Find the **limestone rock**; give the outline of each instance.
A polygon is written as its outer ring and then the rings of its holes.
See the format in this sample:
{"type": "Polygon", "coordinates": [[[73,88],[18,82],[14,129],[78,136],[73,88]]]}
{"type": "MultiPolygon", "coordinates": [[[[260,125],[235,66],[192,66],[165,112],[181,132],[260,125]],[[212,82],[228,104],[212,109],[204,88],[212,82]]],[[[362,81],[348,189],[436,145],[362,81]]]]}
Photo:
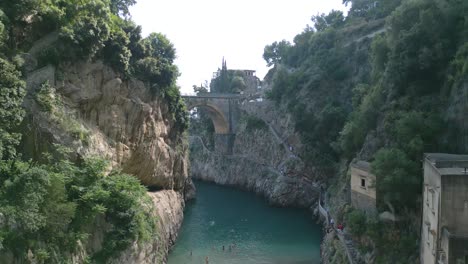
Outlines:
{"type": "MultiPolygon", "coordinates": [[[[75,63],[60,67],[60,79],[56,77],[56,70],[52,67],[47,67],[28,74],[28,89],[31,95],[36,88],[46,80],[55,87],[61,98],[64,110],[68,117],[88,132],[89,137],[86,144],[72,137],[66,131],[67,125],[61,127],[46,117],[34,104],[34,100],[30,98],[26,105],[34,121],[35,134],[53,141],[48,143],[59,143],[70,147],[75,150],[79,156],[98,155],[106,158],[112,161],[114,166],[122,168],[123,172],[135,175],[144,185],[161,189],[169,189],[182,190],[188,176],[187,147],[178,147],[183,145],[183,138],[175,129],[167,104],[160,98],[152,95],[147,85],[135,79],[123,80],[120,75],[104,64],[98,63],[75,63]]],[[[25,139],[31,147],[39,145],[41,138],[36,137],[32,138],[26,135],[25,139]]],[[[31,151],[41,153],[40,149],[31,151]]]]}
{"type": "Polygon", "coordinates": [[[120,264],[149,264],[158,263],[163,264],[167,262],[167,255],[170,248],[175,242],[181,225],[183,221],[184,200],[181,194],[177,192],[168,190],[153,192],[148,193],[152,199],[155,207],[154,216],[158,219],[157,226],[158,235],[151,242],[139,244],[136,242],[129,248],[121,254],[119,258],[114,259],[111,263],[120,264]]]}
{"type": "MultiPolygon", "coordinates": [[[[269,203],[279,206],[287,206],[307,208],[316,203],[319,191],[318,187],[302,177],[288,176],[283,175],[277,170],[267,164],[263,165],[250,158],[241,156],[225,156],[212,153],[200,146],[197,152],[191,162],[191,168],[192,178],[214,182],[218,184],[233,186],[252,191],[265,197],[269,203]]],[[[191,140],[191,145],[196,142],[191,140]]]]}
{"type": "Polygon", "coordinates": [[[196,195],[196,188],[192,180],[189,178],[186,184],[185,183],[184,196],[185,201],[192,200],[190,199],[195,199],[196,195]]]}

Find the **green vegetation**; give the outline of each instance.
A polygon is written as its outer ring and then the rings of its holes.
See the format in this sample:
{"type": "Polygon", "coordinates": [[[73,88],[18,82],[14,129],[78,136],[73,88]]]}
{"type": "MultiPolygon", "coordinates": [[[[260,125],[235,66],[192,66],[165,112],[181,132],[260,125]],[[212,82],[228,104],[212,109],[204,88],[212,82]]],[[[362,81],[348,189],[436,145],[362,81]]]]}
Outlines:
{"type": "Polygon", "coordinates": [[[269,74],[272,84],[272,89],[267,96],[278,103],[284,104],[296,120],[296,129],[300,134],[304,144],[303,155],[306,160],[328,167],[334,165],[338,158],[337,140],[351,106],[349,100],[350,89],[357,80],[356,77],[367,76],[361,71],[366,69],[367,52],[365,48],[352,45],[346,47],[342,45],[344,40],[339,33],[339,29],[334,27],[341,27],[344,23],[343,16],[339,11],[335,11],[328,16],[313,17],[314,19],[323,21],[319,31],[309,27],[295,37],[293,44],[283,41],[266,47],[264,57],[268,64],[274,63],[274,67],[269,74]],[[354,67],[353,63],[359,60],[363,61],[363,69],[354,67]],[[310,98],[314,98],[314,104],[310,103],[310,98]]]}
{"type": "Polygon", "coordinates": [[[417,242],[419,230],[417,228],[416,219],[408,219],[392,224],[382,222],[375,215],[367,215],[358,210],[349,210],[345,215],[345,219],[351,234],[355,237],[355,241],[359,241],[359,247],[361,252],[366,253],[371,252],[375,250],[376,256],[376,263],[417,263],[417,255],[419,247],[417,242]]]}
{"type": "Polygon", "coordinates": [[[3,216],[4,221],[1,229],[0,241],[2,250],[8,250],[21,259],[25,259],[29,248],[41,263],[60,262],[66,261],[66,253],[73,253],[77,246],[78,240],[85,244],[95,230],[89,229],[101,219],[106,219],[110,225],[104,232],[104,240],[102,249],[94,254],[92,258],[101,263],[114,256],[131,244],[135,240],[141,241],[148,240],[155,232],[155,220],[151,213],[151,202],[146,194],[146,190],[134,177],[117,172],[112,172],[106,176],[107,165],[105,161],[97,159],[86,159],[80,165],[76,166],[65,160],[50,160],[49,165],[38,165],[31,162],[11,161],[0,161],[0,179],[3,184],[0,188],[0,212],[3,216]]]}
{"type": "Polygon", "coordinates": [[[21,80],[21,74],[13,64],[4,59],[0,58],[0,139],[0,159],[8,159],[17,157],[15,147],[19,142],[20,138],[20,134],[14,132],[16,127],[21,121],[25,112],[21,105],[25,94],[25,82],[21,80]]]}
{"type": "Polygon", "coordinates": [[[246,125],[245,126],[247,131],[262,130],[266,130],[268,129],[268,125],[261,119],[257,117],[250,115],[246,115],[243,119],[242,121],[245,122],[246,125]]]}
{"type": "Polygon", "coordinates": [[[58,0],[36,1],[23,0],[19,1],[7,0],[0,3],[1,20],[5,24],[1,24],[0,31],[6,40],[5,44],[5,54],[10,56],[27,50],[40,40],[46,44],[48,37],[50,42],[37,52],[38,67],[50,64],[57,65],[66,61],[87,60],[102,60],[126,77],[135,77],[144,81],[150,86],[154,96],[160,96],[165,97],[171,111],[175,113],[173,118],[180,133],[188,128],[188,118],[175,82],[179,74],[177,67],[173,64],[175,57],[175,50],[172,43],[162,34],[154,33],[143,39],[141,35],[141,28],[133,23],[128,17],[128,8],[136,2],[132,0],[58,0]],[[53,34],[58,34],[58,40],[54,41],[53,34]]]}
{"type": "MultiPolygon", "coordinates": [[[[174,64],[175,50],[172,44],[163,34],[152,34],[146,38],[141,38],[141,29],[129,19],[129,6],[135,4],[135,0],[6,0],[0,2],[0,254],[4,260],[8,254],[20,262],[49,263],[68,263],[72,254],[98,236],[103,235],[102,247],[93,249],[86,261],[90,263],[106,263],[136,241],[140,242],[153,239],[156,234],[156,220],[153,215],[154,205],[146,193],[146,188],[134,177],[116,170],[110,171],[108,162],[96,157],[79,157],[74,164],[69,159],[70,155],[63,146],[55,146],[53,154],[43,153],[40,161],[21,159],[22,154],[17,149],[21,136],[19,124],[23,121],[25,111],[22,106],[25,89],[22,73],[51,64],[59,67],[65,62],[102,60],[119,73],[122,78],[137,77],[148,84],[154,97],[167,105],[175,124],[171,136],[179,138],[188,125],[188,116],[175,81],[178,76],[178,70],[174,64]],[[22,54],[29,51],[34,58],[22,54]]],[[[89,133],[64,107],[62,98],[47,81],[30,94],[41,111],[71,136],[86,143],[89,133]]]]}
{"type": "MultiPolygon", "coordinates": [[[[200,137],[207,148],[214,151],[214,137],[215,129],[212,121],[210,118],[208,110],[202,107],[198,107],[190,110],[190,123],[189,132],[191,135],[195,135],[200,137]]],[[[194,92],[199,93],[203,93],[208,92],[208,84],[206,83],[199,86],[193,85],[194,92]]]]}
{"type": "Polygon", "coordinates": [[[54,109],[55,104],[60,100],[56,100],[56,96],[55,89],[49,85],[48,81],[44,83],[43,83],[36,93],[36,101],[43,111],[51,113],[54,109]]]}
{"type": "Polygon", "coordinates": [[[226,63],[223,58],[222,67],[221,69],[218,68],[217,76],[211,80],[210,85],[210,91],[217,93],[239,93],[243,91],[247,88],[247,83],[246,85],[244,77],[244,72],[240,70],[228,70],[226,63]]]}
{"type": "MultiPolygon", "coordinates": [[[[457,152],[452,146],[457,144],[453,141],[457,136],[444,142],[440,140],[442,135],[447,132],[445,123],[441,114],[447,107],[448,95],[446,89],[452,89],[449,70],[450,66],[456,64],[456,54],[463,50],[466,26],[461,23],[466,15],[461,11],[466,9],[466,5],[459,2],[435,1],[421,1],[406,2],[396,9],[388,19],[389,31],[382,37],[376,39],[372,46],[372,70],[373,80],[368,87],[368,92],[360,92],[361,102],[355,109],[342,132],[341,144],[346,155],[351,156],[362,147],[367,134],[379,127],[384,128],[378,136],[384,138],[389,142],[375,156],[372,168],[377,177],[377,190],[382,191],[381,204],[390,203],[397,205],[400,210],[418,208],[421,188],[420,160],[423,152],[446,151],[457,152]]],[[[460,78],[465,78],[460,75],[456,74],[460,78]]]]}
{"type": "Polygon", "coordinates": [[[363,247],[364,251],[371,250],[377,253],[376,263],[415,263],[418,246],[418,227],[412,224],[419,217],[422,186],[421,159],[424,152],[444,152],[459,153],[468,151],[464,138],[467,132],[463,124],[466,107],[464,87],[468,72],[467,60],[468,2],[448,0],[375,1],[365,0],[344,0],[353,5],[346,19],[337,11],[312,17],[315,27],[308,27],[290,43],[285,41],[273,43],[265,48],[264,57],[268,65],[275,65],[267,76],[273,87],[268,96],[279,104],[285,105],[295,119],[297,132],[301,135],[303,144],[302,155],[312,165],[337,169],[339,160],[358,158],[371,161],[372,172],[376,175],[377,203],[379,211],[392,211],[400,217],[400,221],[391,225],[354,211],[346,213],[351,232],[363,247]],[[378,35],[369,34],[381,31],[378,35]]]}
{"type": "Polygon", "coordinates": [[[89,132],[75,117],[75,113],[68,112],[64,106],[61,96],[57,94],[54,88],[50,86],[48,82],[42,84],[36,93],[35,99],[42,111],[47,112],[51,120],[52,121],[59,125],[62,130],[66,132],[70,135],[75,139],[80,140],[84,143],[88,143],[89,136],[89,132]]]}

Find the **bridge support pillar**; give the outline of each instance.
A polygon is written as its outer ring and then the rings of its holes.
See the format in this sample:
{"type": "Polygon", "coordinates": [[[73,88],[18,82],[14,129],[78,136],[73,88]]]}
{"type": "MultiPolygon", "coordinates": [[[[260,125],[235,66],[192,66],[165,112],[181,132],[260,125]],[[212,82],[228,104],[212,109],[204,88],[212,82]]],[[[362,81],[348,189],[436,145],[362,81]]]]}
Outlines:
{"type": "Polygon", "coordinates": [[[235,138],[235,134],[229,133],[227,134],[215,134],[214,137],[215,152],[216,152],[227,155],[232,155],[233,153],[233,147],[235,138]]]}

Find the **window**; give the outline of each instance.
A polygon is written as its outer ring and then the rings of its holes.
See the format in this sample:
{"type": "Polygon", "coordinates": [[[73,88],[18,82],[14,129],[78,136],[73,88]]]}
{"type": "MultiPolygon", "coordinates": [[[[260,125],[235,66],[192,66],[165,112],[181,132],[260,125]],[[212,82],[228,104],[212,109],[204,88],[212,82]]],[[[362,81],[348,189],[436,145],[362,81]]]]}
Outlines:
{"type": "Polygon", "coordinates": [[[426,224],[426,241],[427,245],[430,245],[431,239],[430,224],[426,224]]]}
{"type": "Polygon", "coordinates": [[[431,207],[430,207],[432,211],[433,214],[435,214],[435,207],[437,206],[436,203],[437,202],[436,199],[436,193],[432,188],[431,190],[431,195],[430,200],[431,198],[430,204],[431,202],[431,207]]]}
{"type": "Polygon", "coordinates": [[[434,215],[435,213],[435,209],[437,200],[436,199],[436,193],[434,189],[430,188],[429,187],[427,194],[427,205],[434,215]]]}
{"type": "Polygon", "coordinates": [[[425,186],[425,191],[426,201],[426,205],[429,206],[429,190],[428,186],[425,186]]]}
{"type": "Polygon", "coordinates": [[[366,183],[365,179],[361,178],[361,187],[366,188],[366,183]]]}

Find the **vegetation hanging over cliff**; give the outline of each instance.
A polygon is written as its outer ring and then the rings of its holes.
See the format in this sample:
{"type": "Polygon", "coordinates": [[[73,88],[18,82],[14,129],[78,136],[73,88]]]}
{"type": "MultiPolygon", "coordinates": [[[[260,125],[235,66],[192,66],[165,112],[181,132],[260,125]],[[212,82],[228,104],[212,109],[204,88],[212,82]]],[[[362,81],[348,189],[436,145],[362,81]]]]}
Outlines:
{"type": "Polygon", "coordinates": [[[3,23],[5,43],[3,46],[4,54],[10,58],[16,57],[18,62],[20,57],[16,55],[26,51],[33,47],[32,53],[37,56],[39,66],[51,63],[57,65],[66,61],[87,60],[102,60],[121,73],[123,77],[135,77],[148,83],[155,96],[163,96],[174,114],[174,120],[181,132],[188,128],[188,118],[179,92],[175,82],[179,74],[177,67],[173,64],[175,57],[175,50],[173,44],[162,34],[154,33],[145,38],[141,37],[141,27],[126,17],[128,13],[128,6],[136,2],[132,0],[57,0],[37,1],[23,0],[19,1],[7,0],[0,3],[1,14],[0,19],[3,23]],[[38,42],[47,43],[36,49],[32,45],[38,42]]]}
{"type": "Polygon", "coordinates": [[[146,190],[135,177],[117,172],[112,172],[106,176],[107,164],[103,160],[95,159],[87,159],[77,166],[65,160],[50,160],[48,164],[38,165],[31,162],[11,161],[0,161],[0,179],[3,184],[0,190],[0,212],[3,218],[0,235],[0,244],[3,251],[11,251],[18,259],[26,260],[28,249],[32,252],[35,260],[41,263],[59,263],[66,262],[68,255],[78,250],[79,242],[84,243],[97,232],[102,232],[104,236],[102,249],[89,258],[102,263],[127,248],[134,240],[143,241],[150,239],[155,233],[155,222],[151,210],[151,202],[146,194],[146,190]],[[105,230],[96,230],[90,229],[99,218],[110,224],[105,230]]]}
{"type": "Polygon", "coordinates": [[[290,43],[286,41],[276,42],[266,47],[264,57],[267,63],[274,66],[268,77],[273,84],[269,96],[278,103],[286,105],[296,121],[296,130],[301,134],[304,145],[303,154],[313,166],[332,166],[340,159],[364,159],[372,162],[372,170],[377,176],[378,207],[380,211],[393,210],[402,217],[402,221],[393,228],[383,226],[373,218],[362,220],[354,213],[349,216],[350,222],[359,222],[369,228],[361,230],[354,224],[356,235],[362,241],[373,241],[364,249],[377,252],[377,263],[407,263],[412,261],[417,252],[419,230],[412,217],[420,211],[421,188],[422,179],[420,160],[424,152],[447,152],[458,153],[467,151],[465,118],[467,103],[463,96],[468,74],[467,59],[468,5],[467,1],[447,0],[370,1],[364,0],[350,0],[352,7],[346,18],[338,11],[312,17],[314,28],[308,27],[290,43]]]}
{"type": "MultiPolygon", "coordinates": [[[[0,2],[0,258],[4,261],[13,261],[39,263],[65,263],[71,260],[71,255],[80,251],[90,254],[84,261],[106,263],[134,243],[154,239],[156,228],[152,202],[146,193],[146,189],[135,177],[116,170],[109,171],[109,163],[97,157],[80,158],[71,164],[66,147],[52,146],[54,153],[42,153],[43,160],[22,160],[22,153],[17,150],[22,131],[20,126],[25,114],[22,104],[25,94],[24,76],[33,69],[50,64],[60,67],[61,63],[82,60],[102,60],[121,74],[122,78],[136,77],[147,83],[155,96],[161,98],[161,102],[167,104],[173,117],[175,135],[179,136],[188,128],[188,117],[175,81],[178,75],[178,69],[174,64],[175,50],[171,42],[162,34],[153,34],[143,39],[141,35],[141,28],[128,19],[128,7],[136,2],[132,0],[6,0],[0,2]],[[94,240],[101,245],[91,249],[88,244],[94,240]]],[[[57,111],[57,103],[51,96],[51,87],[46,83],[33,95],[43,111],[52,115],[57,111]]],[[[71,133],[69,126],[65,132],[71,133]]]]}

